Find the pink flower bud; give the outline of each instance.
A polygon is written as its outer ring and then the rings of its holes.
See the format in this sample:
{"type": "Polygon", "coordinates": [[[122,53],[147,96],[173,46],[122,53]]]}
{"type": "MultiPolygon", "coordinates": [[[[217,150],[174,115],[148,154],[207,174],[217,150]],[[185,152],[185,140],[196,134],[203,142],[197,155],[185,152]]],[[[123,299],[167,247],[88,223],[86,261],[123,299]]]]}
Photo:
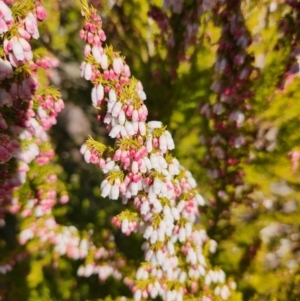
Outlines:
{"type": "Polygon", "coordinates": [[[132,125],[134,130],[134,134],[138,133],[139,129],[139,125],[138,122],[133,122],[132,120],[132,125]]]}
{"type": "Polygon", "coordinates": [[[139,120],[144,121],[146,121],[148,113],[147,107],[144,105],[143,105],[139,108],[138,112],[139,116],[139,120]]]}
{"type": "Polygon", "coordinates": [[[31,50],[29,51],[24,51],[24,56],[26,61],[31,61],[33,58],[33,54],[31,50]]]}
{"type": "Polygon", "coordinates": [[[132,116],[132,121],[135,122],[139,121],[139,115],[137,110],[133,110],[132,114],[131,118],[132,116]]]}
{"type": "Polygon", "coordinates": [[[0,3],[0,16],[7,22],[12,21],[13,19],[12,17],[12,13],[9,7],[2,1],[0,3]]]}
{"type": "Polygon", "coordinates": [[[19,63],[17,59],[13,53],[9,53],[9,60],[12,66],[15,67],[19,66],[19,63]]]}
{"type": "Polygon", "coordinates": [[[22,38],[27,39],[25,40],[29,40],[31,37],[31,36],[24,28],[20,27],[18,30],[18,31],[22,38]]]}
{"type": "Polygon", "coordinates": [[[101,41],[105,41],[106,40],[106,36],[103,30],[101,30],[103,29],[99,30],[99,36],[101,41]]]}
{"type": "Polygon", "coordinates": [[[131,74],[130,69],[128,65],[125,65],[124,68],[123,72],[126,77],[130,77],[131,74]]]}
{"type": "Polygon", "coordinates": [[[30,12],[27,16],[24,21],[25,28],[28,33],[35,39],[38,39],[39,37],[39,33],[37,23],[36,17],[30,12]]]}
{"type": "Polygon", "coordinates": [[[47,16],[46,10],[45,9],[42,5],[38,5],[36,8],[36,11],[37,17],[39,21],[43,21],[47,16]]]}
{"type": "Polygon", "coordinates": [[[126,186],[124,182],[120,184],[120,193],[123,195],[125,195],[126,191],[126,186]]]}
{"type": "Polygon", "coordinates": [[[131,117],[134,109],[132,105],[129,105],[126,111],[126,115],[129,117],[131,117]]]}
{"type": "Polygon", "coordinates": [[[91,52],[91,46],[88,44],[86,44],[84,50],[84,56],[87,57],[91,52]]]}
{"type": "Polygon", "coordinates": [[[69,200],[69,196],[68,195],[64,195],[62,196],[61,196],[59,201],[60,201],[61,204],[66,204],[69,200]]]}
{"type": "Polygon", "coordinates": [[[1,35],[6,32],[8,31],[8,27],[6,23],[3,19],[0,19],[0,33],[1,35]]]}

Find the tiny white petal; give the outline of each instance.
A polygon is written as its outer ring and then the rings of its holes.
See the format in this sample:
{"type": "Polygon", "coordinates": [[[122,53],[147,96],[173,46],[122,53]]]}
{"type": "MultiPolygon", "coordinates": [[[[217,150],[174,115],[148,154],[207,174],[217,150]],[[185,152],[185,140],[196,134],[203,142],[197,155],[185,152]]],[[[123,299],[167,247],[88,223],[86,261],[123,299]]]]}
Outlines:
{"type": "Polygon", "coordinates": [[[154,129],[163,127],[162,126],[162,122],[158,121],[152,121],[148,122],[148,124],[149,128],[154,129]]]}

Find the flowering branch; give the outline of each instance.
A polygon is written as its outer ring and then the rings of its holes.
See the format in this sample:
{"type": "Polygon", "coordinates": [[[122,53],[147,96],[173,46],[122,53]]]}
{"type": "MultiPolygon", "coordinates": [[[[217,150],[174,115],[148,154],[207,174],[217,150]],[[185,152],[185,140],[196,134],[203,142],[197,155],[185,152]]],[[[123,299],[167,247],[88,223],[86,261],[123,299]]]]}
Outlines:
{"type": "Polygon", "coordinates": [[[53,209],[56,204],[66,204],[69,199],[64,185],[58,180],[56,167],[52,161],[55,153],[51,146],[47,132],[56,122],[56,117],[64,106],[60,93],[53,87],[49,85],[50,69],[58,65],[58,60],[54,58],[44,48],[32,49],[31,40],[39,38],[38,21],[45,20],[46,12],[40,1],[29,0],[27,1],[18,1],[14,4],[9,1],[0,1],[0,46],[0,76],[1,84],[0,93],[1,97],[0,102],[0,225],[5,226],[5,213],[10,213],[18,217],[20,231],[18,239],[19,244],[13,252],[9,249],[7,256],[3,251],[0,264],[0,274],[7,274],[18,261],[22,260],[28,256],[38,254],[47,249],[51,255],[55,266],[62,255],[74,259],[85,259],[86,263],[79,268],[78,275],[83,276],[98,274],[101,281],[105,280],[111,275],[118,279],[122,276],[118,268],[124,266],[124,260],[116,252],[112,235],[107,231],[100,235],[99,248],[93,244],[90,233],[81,234],[74,226],[64,226],[57,223],[54,217],[53,209]]]}
{"type": "MultiPolygon", "coordinates": [[[[221,36],[218,43],[217,58],[215,65],[216,74],[213,82],[211,88],[217,95],[216,101],[211,104],[207,102],[201,105],[201,114],[207,118],[212,124],[209,136],[203,138],[203,142],[209,147],[207,154],[202,163],[207,168],[213,189],[213,198],[211,202],[214,207],[212,221],[213,224],[210,230],[210,235],[215,235],[217,230],[218,221],[223,217],[228,217],[228,210],[231,203],[244,201],[252,188],[246,186],[243,179],[244,175],[242,165],[248,159],[250,142],[253,134],[251,97],[253,97],[250,79],[253,69],[252,65],[253,57],[247,53],[247,48],[251,43],[251,38],[245,24],[244,18],[241,9],[241,1],[231,1],[229,0],[224,2],[224,6],[218,4],[214,10],[218,16],[219,25],[222,27],[221,36]]],[[[220,233],[218,227],[218,232],[221,238],[224,234],[220,233]]]]}
{"type": "Polygon", "coordinates": [[[217,300],[225,300],[230,296],[234,283],[225,284],[225,273],[218,268],[212,268],[206,257],[208,251],[215,251],[215,242],[208,238],[202,226],[196,222],[199,215],[198,206],[204,206],[204,201],[196,189],[196,183],[189,171],[185,170],[171,153],[175,146],[171,134],[160,121],[147,121],[148,110],[145,104],[146,96],[141,83],[130,75],[130,70],[123,57],[110,46],[103,46],[106,37],[102,27],[101,19],[93,8],[88,7],[86,0],[81,0],[83,14],[86,20],[85,26],[79,34],[86,43],[85,50],[85,59],[81,66],[81,76],[94,84],[91,94],[93,106],[98,110],[98,120],[104,124],[109,135],[114,141],[113,147],[108,147],[90,137],[80,150],[86,162],[94,164],[103,171],[105,177],[100,186],[102,197],[109,197],[112,201],[122,197],[123,204],[134,204],[136,212],[126,210],[113,218],[113,223],[127,235],[134,231],[142,232],[144,239],[145,262],[141,263],[134,280],[125,279],[126,283],[131,287],[135,300],[160,297],[166,300],[183,300],[193,296],[206,300],[214,295],[217,300]]]}

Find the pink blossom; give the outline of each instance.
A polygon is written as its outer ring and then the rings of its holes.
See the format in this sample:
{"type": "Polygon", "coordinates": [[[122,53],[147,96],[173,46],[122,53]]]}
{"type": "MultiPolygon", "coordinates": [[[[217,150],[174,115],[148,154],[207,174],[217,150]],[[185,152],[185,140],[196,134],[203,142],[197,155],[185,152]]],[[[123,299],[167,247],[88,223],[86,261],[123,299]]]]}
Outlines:
{"type": "Polygon", "coordinates": [[[2,1],[0,3],[0,18],[3,18],[5,22],[9,22],[13,20],[12,15],[12,13],[9,7],[2,1]]]}
{"type": "Polygon", "coordinates": [[[0,34],[2,34],[8,31],[8,27],[6,23],[3,19],[0,19],[0,34]]]}
{"type": "Polygon", "coordinates": [[[39,33],[37,24],[37,20],[35,16],[30,12],[26,17],[24,21],[24,25],[26,30],[34,39],[38,39],[39,37],[39,33]]]}
{"type": "Polygon", "coordinates": [[[47,14],[45,9],[42,5],[38,4],[40,5],[37,5],[36,10],[36,14],[39,21],[43,21],[47,16],[47,14]]]}
{"type": "Polygon", "coordinates": [[[14,55],[18,61],[23,61],[25,59],[24,54],[24,50],[21,43],[20,44],[20,40],[16,38],[13,38],[12,41],[12,50],[14,55]]]}

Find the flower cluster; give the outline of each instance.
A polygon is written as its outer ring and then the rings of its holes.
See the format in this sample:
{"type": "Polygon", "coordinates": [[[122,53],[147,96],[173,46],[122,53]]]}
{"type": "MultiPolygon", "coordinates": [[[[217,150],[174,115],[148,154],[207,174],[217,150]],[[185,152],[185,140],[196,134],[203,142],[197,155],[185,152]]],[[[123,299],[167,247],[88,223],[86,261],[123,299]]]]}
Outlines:
{"type": "MultiPolygon", "coordinates": [[[[0,120],[1,124],[0,133],[1,137],[0,146],[0,156],[1,160],[0,171],[1,176],[0,185],[0,218],[3,224],[3,215],[6,209],[9,205],[13,188],[25,182],[26,177],[26,173],[29,169],[28,164],[38,156],[40,145],[47,141],[47,136],[44,129],[40,124],[41,119],[37,112],[43,107],[36,105],[36,97],[39,87],[36,75],[37,66],[30,42],[31,39],[37,39],[40,35],[36,24],[45,18],[45,11],[40,2],[33,2],[29,1],[21,5],[17,4],[12,6],[7,5],[4,1],[0,1],[1,30],[1,45],[3,45],[0,56],[1,74],[0,76],[1,84],[0,120]]],[[[60,106],[52,107],[48,110],[46,119],[49,115],[56,116],[63,106],[59,94],[54,96],[53,102],[60,103],[60,106]]]]}
{"type": "Polygon", "coordinates": [[[114,147],[108,147],[90,137],[82,147],[81,152],[86,162],[96,165],[106,175],[100,186],[102,197],[108,197],[112,200],[122,199],[123,204],[134,204],[136,212],[125,210],[111,220],[126,235],[138,230],[146,240],[143,246],[145,253],[145,260],[137,271],[135,280],[125,279],[132,290],[135,300],[160,297],[166,300],[182,300],[192,294],[203,300],[215,295],[223,301],[230,296],[234,283],[226,284],[224,272],[211,267],[206,257],[207,252],[215,250],[215,241],[209,239],[205,231],[196,222],[199,215],[198,206],[203,206],[205,202],[196,189],[196,183],[190,172],[184,169],[171,153],[174,148],[174,142],[170,133],[160,121],[147,121],[147,108],[145,104],[146,96],[142,84],[130,75],[129,67],[119,53],[115,52],[112,47],[104,46],[105,36],[103,32],[101,19],[93,8],[89,8],[86,2],[82,0],[83,10],[86,22],[80,35],[87,44],[85,48],[85,59],[81,67],[81,76],[94,84],[91,95],[93,105],[98,111],[98,119],[105,126],[109,136],[114,140],[114,147]]]}
{"type": "Polygon", "coordinates": [[[223,214],[227,207],[228,201],[239,201],[249,192],[244,185],[242,168],[240,164],[248,158],[248,146],[251,135],[251,98],[253,94],[251,90],[249,79],[253,69],[252,64],[253,57],[247,53],[247,48],[251,43],[251,39],[246,27],[242,12],[240,7],[241,2],[231,1],[225,1],[225,6],[217,6],[215,9],[218,15],[220,25],[222,26],[221,36],[218,43],[217,58],[215,65],[215,77],[211,87],[212,91],[217,94],[217,99],[212,103],[207,102],[201,103],[200,110],[201,114],[213,124],[212,129],[207,137],[201,137],[201,143],[208,145],[208,152],[201,164],[208,169],[208,175],[211,179],[213,187],[214,200],[212,201],[216,206],[214,222],[217,223],[219,215],[223,214]],[[242,188],[238,194],[237,187],[242,188]]]}
{"type": "MultiPolygon", "coordinates": [[[[56,168],[52,161],[54,154],[47,131],[55,124],[58,113],[65,107],[60,94],[55,88],[48,86],[52,68],[57,66],[59,61],[42,48],[32,49],[31,40],[39,38],[38,21],[42,21],[46,17],[46,13],[40,1],[25,1],[21,3],[11,4],[0,0],[0,23],[1,31],[0,66],[1,94],[0,108],[0,225],[5,225],[5,214],[9,212],[20,217],[20,226],[19,243],[26,246],[27,252],[18,251],[12,259],[10,254],[3,254],[0,264],[0,273],[5,274],[9,272],[17,262],[24,259],[27,253],[34,253],[48,248],[55,260],[64,255],[75,260],[89,258],[89,263],[96,267],[93,272],[99,274],[99,279],[104,280],[111,275],[119,279],[121,274],[118,269],[124,265],[124,260],[116,254],[112,236],[106,233],[101,239],[103,247],[95,247],[90,234],[83,237],[75,227],[62,226],[56,222],[53,213],[54,205],[67,203],[69,199],[64,186],[57,178],[56,168]],[[37,243],[27,244],[29,240],[37,243]],[[44,86],[39,86],[42,81],[44,86]]],[[[79,275],[90,275],[90,268],[82,267],[78,270],[79,275]]]]}
{"type": "MultiPolygon", "coordinates": [[[[53,247],[51,251],[55,262],[62,256],[66,256],[71,259],[76,260],[85,260],[88,258],[87,262],[80,266],[77,272],[78,276],[88,277],[94,274],[98,275],[100,281],[104,281],[111,276],[119,280],[122,276],[120,269],[125,265],[124,259],[117,254],[113,236],[107,231],[103,232],[98,243],[102,243],[102,247],[96,247],[90,234],[81,235],[76,227],[72,226],[63,226],[57,223],[50,212],[42,218],[41,216],[20,232],[20,243],[24,244],[35,238],[39,241],[39,250],[43,250],[49,244],[53,247]]],[[[29,200],[31,201],[28,207],[33,207],[33,200],[29,200]]],[[[36,210],[39,210],[37,206],[36,210]]]]}
{"type": "MultiPolygon", "coordinates": [[[[5,213],[18,214],[25,221],[29,222],[32,218],[51,213],[51,208],[55,205],[60,193],[62,199],[66,199],[65,191],[57,188],[57,177],[49,167],[40,173],[35,171],[41,166],[48,164],[55,154],[49,143],[49,139],[46,132],[56,121],[57,114],[63,109],[64,105],[58,92],[52,87],[39,87],[38,71],[52,67],[52,57],[43,49],[32,50],[31,39],[39,39],[38,21],[43,21],[47,14],[40,1],[27,1],[22,4],[18,3],[13,5],[12,1],[0,1],[1,29],[1,48],[0,53],[1,75],[0,132],[0,176],[0,217],[1,225],[5,225],[5,213]],[[45,181],[39,183],[37,190],[33,191],[31,189],[38,181],[43,181],[43,176],[45,181]],[[47,60],[47,67],[39,62],[47,60]]],[[[17,254],[15,259],[7,259],[3,266],[11,266],[23,258],[22,254],[17,254]]],[[[19,240],[22,245],[25,241],[22,233],[19,240]]],[[[12,268],[1,269],[1,273],[5,273],[12,268]]]]}

